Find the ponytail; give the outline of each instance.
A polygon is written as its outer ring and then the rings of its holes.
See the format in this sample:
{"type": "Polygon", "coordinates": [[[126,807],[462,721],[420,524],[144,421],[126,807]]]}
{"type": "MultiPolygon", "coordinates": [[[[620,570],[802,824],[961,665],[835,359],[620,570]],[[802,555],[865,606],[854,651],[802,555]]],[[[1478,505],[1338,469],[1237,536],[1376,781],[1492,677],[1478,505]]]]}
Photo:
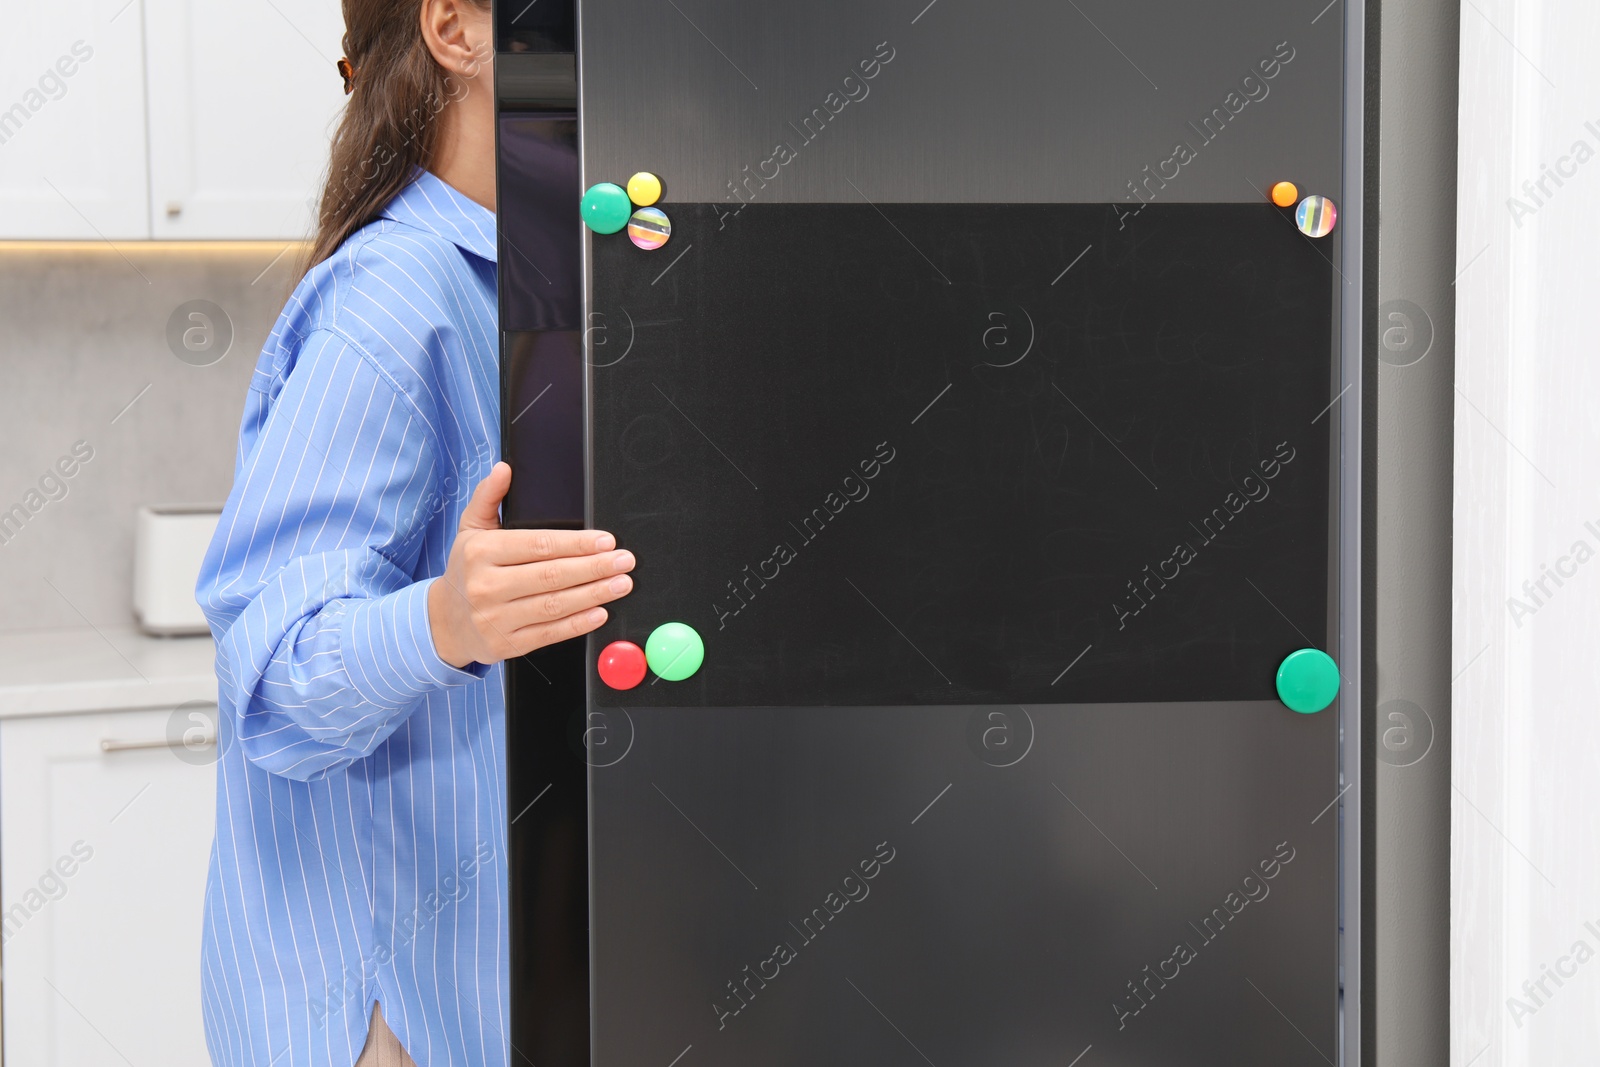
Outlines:
{"type": "Polygon", "coordinates": [[[378,217],[391,200],[410,183],[415,169],[430,166],[438,139],[438,116],[448,104],[464,95],[468,88],[436,63],[422,34],[419,0],[343,0],[345,59],[339,69],[345,76],[349,100],[333,139],[328,176],[319,204],[316,234],[305,264],[306,271],[329,258],[352,234],[378,217]]]}

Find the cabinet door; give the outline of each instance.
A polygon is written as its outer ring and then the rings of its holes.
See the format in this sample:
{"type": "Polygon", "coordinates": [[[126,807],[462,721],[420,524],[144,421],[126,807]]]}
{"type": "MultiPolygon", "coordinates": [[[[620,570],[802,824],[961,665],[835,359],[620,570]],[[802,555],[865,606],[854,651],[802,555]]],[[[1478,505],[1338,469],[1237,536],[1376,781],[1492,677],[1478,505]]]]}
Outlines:
{"type": "Polygon", "coordinates": [[[149,122],[152,227],[155,238],[302,238],[310,233],[333,128],[345,97],[335,63],[341,54],[343,23],[338,0],[274,0],[270,3],[217,3],[212,0],[142,0],[146,13],[150,103],[149,122]]]}
{"type": "Polygon", "coordinates": [[[5,10],[5,31],[0,34],[0,239],[138,239],[150,236],[146,162],[144,58],[142,36],[142,0],[54,0],[48,3],[8,4],[5,10]]]}
{"type": "Polygon", "coordinates": [[[4,1050],[6,1063],[54,1067],[136,1064],[203,1067],[209,1063],[203,1037],[200,995],[200,937],[206,868],[213,834],[216,748],[168,747],[169,731],[204,730],[216,721],[214,706],[191,717],[186,708],[7,720],[0,724],[0,915],[4,924],[4,1050]]]}

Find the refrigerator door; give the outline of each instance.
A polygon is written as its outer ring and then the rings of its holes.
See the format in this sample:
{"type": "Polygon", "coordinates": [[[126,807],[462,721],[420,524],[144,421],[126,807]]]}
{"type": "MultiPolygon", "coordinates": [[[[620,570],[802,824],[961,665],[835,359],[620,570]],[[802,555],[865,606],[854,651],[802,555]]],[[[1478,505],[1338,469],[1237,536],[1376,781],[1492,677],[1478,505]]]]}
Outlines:
{"type": "Polygon", "coordinates": [[[807,4],[587,0],[577,6],[576,108],[507,109],[501,124],[502,239],[505,274],[505,448],[523,487],[507,522],[606,528],[637,555],[636,588],[594,637],[513,666],[508,731],[513,883],[513,1060],[597,1065],[1354,1063],[1358,1047],[1341,974],[1356,932],[1340,891],[1357,858],[1347,835],[1359,672],[1358,607],[1347,594],[1359,565],[1358,339],[1349,327],[1360,285],[1347,71],[1351,17],[1291,11],[1273,0],[807,4]],[[580,193],[643,172],[659,177],[662,196],[617,233],[578,228],[580,193]],[[650,650],[652,670],[632,689],[608,686],[597,665],[617,640],[650,650]],[[656,631],[675,622],[698,634],[704,663],[686,673],[656,631]]]}

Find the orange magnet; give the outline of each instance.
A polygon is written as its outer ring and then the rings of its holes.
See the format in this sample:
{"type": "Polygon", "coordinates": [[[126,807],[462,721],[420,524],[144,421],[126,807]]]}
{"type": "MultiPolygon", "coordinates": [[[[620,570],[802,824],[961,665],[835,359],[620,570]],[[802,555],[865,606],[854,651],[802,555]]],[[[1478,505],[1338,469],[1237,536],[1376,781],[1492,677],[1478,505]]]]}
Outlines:
{"type": "Polygon", "coordinates": [[[1273,185],[1270,194],[1271,199],[1274,204],[1282,208],[1294,207],[1299,198],[1299,192],[1296,185],[1292,182],[1286,181],[1280,181],[1273,185]]]}

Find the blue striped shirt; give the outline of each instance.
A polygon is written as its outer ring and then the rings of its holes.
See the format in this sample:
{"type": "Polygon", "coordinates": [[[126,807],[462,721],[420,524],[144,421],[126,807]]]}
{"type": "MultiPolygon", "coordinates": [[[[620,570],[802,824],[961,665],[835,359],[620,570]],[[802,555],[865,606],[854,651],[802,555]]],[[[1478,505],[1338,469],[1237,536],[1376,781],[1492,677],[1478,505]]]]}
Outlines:
{"type": "Polygon", "coordinates": [[[421,1064],[502,1065],[509,1059],[503,675],[501,668],[448,666],[435,652],[427,612],[427,590],[445,564],[466,500],[497,459],[499,412],[495,216],[430,174],[421,172],[387,209],[299,283],[260,356],[247,396],[233,487],[196,589],[216,640],[220,711],[217,820],[206,895],[202,960],[206,1035],[214,1063],[242,1067],[350,1066],[363,1046],[374,1001],[407,1050],[421,1064]]]}

